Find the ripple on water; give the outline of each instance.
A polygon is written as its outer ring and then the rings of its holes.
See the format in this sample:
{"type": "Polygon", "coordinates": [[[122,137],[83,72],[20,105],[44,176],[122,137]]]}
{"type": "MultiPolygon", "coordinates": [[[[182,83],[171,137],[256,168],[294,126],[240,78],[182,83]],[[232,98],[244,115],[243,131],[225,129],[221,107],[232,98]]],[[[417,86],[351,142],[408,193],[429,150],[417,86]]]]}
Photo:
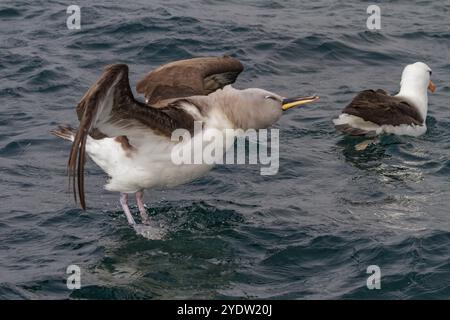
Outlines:
{"type": "MultiPolygon", "coordinates": [[[[450,123],[448,115],[449,86],[444,83],[450,69],[446,41],[449,37],[447,10],[443,2],[391,5],[386,26],[379,32],[364,31],[365,20],[357,19],[360,5],[322,0],[311,3],[296,1],[227,2],[194,0],[190,2],[154,0],[142,10],[142,3],[115,0],[82,7],[82,30],[66,30],[63,10],[43,1],[24,1],[23,7],[4,5],[0,8],[0,19],[5,22],[0,37],[1,99],[0,128],[0,200],[3,210],[0,216],[0,298],[49,299],[276,298],[377,298],[449,298],[449,227],[450,123]],[[47,134],[58,123],[78,124],[73,108],[107,63],[125,62],[139,74],[168,61],[213,54],[231,54],[244,62],[246,69],[238,79],[236,88],[261,87],[287,95],[318,93],[322,99],[316,104],[286,113],[275,127],[280,130],[280,172],[274,176],[261,176],[254,166],[221,166],[202,179],[170,190],[153,190],[146,193],[151,219],[168,231],[163,239],[149,241],[130,228],[114,194],[102,190],[106,176],[89,161],[86,181],[90,207],[87,211],[78,210],[67,188],[66,166],[69,146],[47,134]],[[418,60],[429,63],[440,88],[431,98],[427,133],[419,138],[386,136],[363,152],[357,152],[353,147],[362,140],[335,133],[331,121],[360,89],[381,87],[392,92],[397,89],[402,66],[418,60]],[[81,266],[82,290],[68,291],[65,284],[67,266],[73,263],[81,266]],[[382,274],[382,290],[366,290],[367,265],[379,264],[382,274]]],[[[133,215],[139,220],[138,209],[132,205],[133,215]]]]}
{"type": "Polygon", "coordinates": [[[0,18],[15,18],[21,16],[21,12],[17,9],[13,8],[3,8],[5,9],[0,9],[0,18]]]}

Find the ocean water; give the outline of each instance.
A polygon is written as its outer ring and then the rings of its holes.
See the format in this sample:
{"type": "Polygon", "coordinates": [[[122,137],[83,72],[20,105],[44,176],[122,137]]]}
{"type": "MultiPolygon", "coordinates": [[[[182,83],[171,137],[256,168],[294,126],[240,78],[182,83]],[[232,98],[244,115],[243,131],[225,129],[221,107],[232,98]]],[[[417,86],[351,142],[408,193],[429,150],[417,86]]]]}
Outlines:
{"type": "Polygon", "coordinates": [[[407,1],[377,2],[381,8],[381,31],[371,31],[366,27],[368,1],[260,1],[176,0],[75,2],[81,6],[81,30],[67,30],[67,1],[2,1],[0,7],[0,299],[142,299],[217,298],[324,299],[450,299],[450,30],[450,1],[407,1]],[[80,210],[69,191],[65,167],[70,145],[48,134],[59,123],[77,124],[74,106],[108,63],[128,63],[132,87],[145,73],[161,64],[178,59],[227,53],[241,60],[246,68],[234,87],[260,87],[285,95],[320,94],[320,102],[287,112],[274,127],[280,130],[280,170],[276,176],[261,176],[256,165],[219,166],[204,177],[173,189],[147,191],[145,197],[151,218],[168,228],[169,234],[161,240],[149,240],[136,234],[128,225],[118,203],[118,195],[102,190],[107,176],[90,161],[87,165],[87,211],[80,210]],[[358,139],[345,138],[334,130],[331,121],[359,90],[382,88],[392,93],[397,91],[403,66],[418,60],[430,64],[438,91],[429,97],[428,133],[418,138],[386,136],[362,153],[353,149],[358,139]],[[81,268],[81,290],[69,290],[66,285],[66,268],[73,263],[81,268]],[[369,290],[366,285],[369,265],[379,265],[381,272],[381,290],[369,290]]]}

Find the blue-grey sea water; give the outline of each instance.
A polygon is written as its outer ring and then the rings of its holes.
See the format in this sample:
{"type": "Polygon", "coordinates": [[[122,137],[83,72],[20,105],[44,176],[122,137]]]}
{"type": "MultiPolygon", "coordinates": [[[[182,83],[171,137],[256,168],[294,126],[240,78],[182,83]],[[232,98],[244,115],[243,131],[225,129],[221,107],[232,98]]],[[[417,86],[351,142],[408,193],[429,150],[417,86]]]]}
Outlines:
{"type": "Polygon", "coordinates": [[[376,299],[450,299],[450,1],[370,1],[220,0],[85,1],[1,0],[0,5],[0,299],[167,299],[175,298],[376,299]],[[107,176],[89,160],[86,179],[88,210],[82,212],[69,191],[66,168],[70,144],[48,134],[59,123],[78,125],[74,107],[108,63],[128,63],[132,87],[145,74],[162,63],[191,57],[228,54],[240,59],[246,68],[234,86],[238,88],[259,87],[287,96],[319,94],[321,101],[286,113],[274,127],[280,130],[280,170],[276,176],[261,176],[258,165],[219,166],[197,181],[171,189],[147,191],[145,197],[151,218],[168,228],[168,235],[160,240],[149,240],[136,234],[128,225],[118,202],[118,195],[102,190],[107,176]],[[354,145],[361,140],[346,138],[335,131],[331,121],[359,90],[382,88],[394,94],[398,89],[403,66],[420,60],[430,65],[438,91],[429,97],[428,132],[419,138],[386,136],[363,152],[355,152],[354,145]],[[66,268],[73,263],[81,268],[81,290],[69,290],[66,285],[66,268]],[[381,7],[381,30],[367,30],[367,8],[372,3],[381,7]],[[81,30],[69,30],[66,25],[68,5],[81,6],[81,30]],[[369,265],[379,265],[381,272],[381,289],[369,290],[366,285],[369,265]]]}

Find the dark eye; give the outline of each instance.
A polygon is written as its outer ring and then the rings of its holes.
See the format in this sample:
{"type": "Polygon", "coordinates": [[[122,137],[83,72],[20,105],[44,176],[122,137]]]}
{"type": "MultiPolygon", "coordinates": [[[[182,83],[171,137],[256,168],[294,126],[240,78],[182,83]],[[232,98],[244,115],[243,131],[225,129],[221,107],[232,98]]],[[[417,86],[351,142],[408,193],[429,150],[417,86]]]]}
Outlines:
{"type": "Polygon", "coordinates": [[[432,75],[432,71],[430,69],[429,71],[430,77],[432,75]]]}
{"type": "Polygon", "coordinates": [[[265,99],[271,99],[277,101],[278,99],[276,97],[268,95],[269,96],[265,96],[265,99]]]}

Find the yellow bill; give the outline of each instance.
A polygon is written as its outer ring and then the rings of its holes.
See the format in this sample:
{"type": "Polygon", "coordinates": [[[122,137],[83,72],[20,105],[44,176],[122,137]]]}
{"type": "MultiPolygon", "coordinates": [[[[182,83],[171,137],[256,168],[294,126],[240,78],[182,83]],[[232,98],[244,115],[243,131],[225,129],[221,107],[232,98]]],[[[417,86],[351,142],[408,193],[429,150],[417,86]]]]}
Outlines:
{"type": "Polygon", "coordinates": [[[318,100],[320,98],[317,96],[307,96],[307,97],[287,98],[283,100],[282,105],[282,109],[285,111],[291,108],[295,107],[309,103],[313,102],[318,100]]]}

